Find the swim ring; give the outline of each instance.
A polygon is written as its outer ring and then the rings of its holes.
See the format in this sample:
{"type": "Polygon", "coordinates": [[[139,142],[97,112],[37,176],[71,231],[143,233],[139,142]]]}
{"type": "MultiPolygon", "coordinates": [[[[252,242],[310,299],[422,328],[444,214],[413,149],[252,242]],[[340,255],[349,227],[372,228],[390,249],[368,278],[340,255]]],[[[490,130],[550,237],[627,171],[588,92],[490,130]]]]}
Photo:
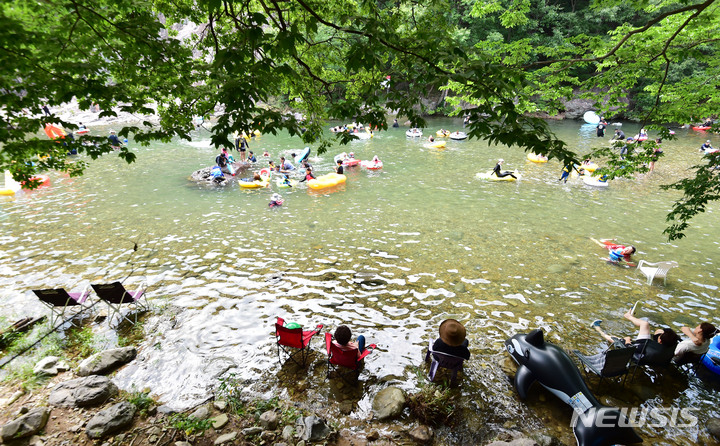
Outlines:
{"type": "Polygon", "coordinates": [[[341,174],[330,173],[325,175],[320,176],[315,179],[308,181],[308,185],[310,189],[317,190],[328,188],[346,182],[346,176],[341,174]]]}
{"type": "Polygon", "coordinates": [[[64,139],[66,135],[64,130],[52,124],[46,124],[44,130],[46,134],[49,138],[53,140],[58,139],[64,139]]]}
{"type": "Polygon", "coordinates": [[[712,127],[708,126],[693,126],[692,129],[698,131],[705,131],[710,129],[712,127]]]}
{"type": "Polygon", "coordinates": [[[537,154],[533,153],[528,153],[526,158],[530,161],[537,163],[546,163],[548,162],[548,158],[542,155],[537,154]]]}
{"type": "Polygon", "coordinates": [[[311,151],[310,147],[305,147],[297,159],[298,164],[299,163],[301,163],[309,157],[311,151]]]}
{"type": "Polygon", "coordinates": [[[383,164],[381,160],[377,162],[365,160],[360,163],[361,167],[363,167],[370,170],[378,170],[383,168],[383,164]]]}
{"type": "Polygon", "coordinates": [[[455,140],[462,140],[467,139],[468,136],[467,135],[465,132],[461,132],[457,131],[459,132],[454,132],[450,133],[449,138],[455,140]]]}
{"type": "Polygon", "coordinates": [[[600,121],[600,117],[593,111],[588,111],[583,115],[583,118],[587,124],[598,124],[600,121]]]}
{"type": "Polygon", "coordinates": [[[247,179],[242,179],[238,181],[239,187],[247,189],[252,189],[266,187],[269,185],[269,180],[266,176],[265,180],[255,181],[247,179]]]}
{"type": "MultiPolygon", "coordinates": [[[[45,175],[35,175],[37,176],[33,176],[29,179],[39,181],[39,183],[37,187],[41,187],[46,186],[50,184],[50,180],[49,176],[45,175]]],[[[25,182],[20,183],[24,189],[25,183],[25,182]]]]}
{"type": "Polygon", "coordinates": [[[424,134],[423,133],[420,129],[414,128],[406,131],[406,136],[409,137],[420,137],[424,134]]]}
{"type": "Polygon", "coordinates": [[[450,131],[447,130],[443,131],[439,130],[437,131],[436,132],[436,136],[441,137],[447,137],[450,135],[450,131]]]}
{"type": "Polygon", "coordinates": [[[591,162],[587,164],[583,164],[579,166],[579,169],[583,169],[588,172],[593,172],[599,168],[599,167],[596,163],[592,162],[591,162]]]}
{"type": "MultiPolygon", "coordinates": [[[[516,181],[516,179],[511,176],[498,177],[492,173],[494,172],[492,171],[477,173],[476,177],[480,179],[485,179],[489,181],[516,181]]],[[[518,170],[515,170],[512,174],[519,178],[518,170]]]]}
{"type": "Polygon", "coordinates": [[[265,180],[269,179],[270,175],[271,177],[272,172],[270,168],[264,168],[259,171],[259,173],[260,177],[265,180]]]}
{"type": "Polygon", "coordinates": [[[608,187],[609,185],[607,180],[603,181],[601,181],[598,177],[594,177],[586,175],[581,177],[583,181],[586,185],[598,187],[608,187]]]}
{"type": "Polygon", "coordinates": [[[90,130],[86,128],[82,129],[80,129],[76,131],[76,134],[80,135],[89,133],[90,130]]]}
{"type": "Polygon", "coordinates": [[[715,336],[712,340],[710,347],[706,354],[702,357],[701,362],[706,368],[716,374],[720,375],[720,336],[715,336]]]}
{"type": "Polygon", "coordinates": [[[447,143],[446,141],[438,141],[440,142],[431,143],[430,147],[431,146],[433,148],[445,148],[447,143]]]}

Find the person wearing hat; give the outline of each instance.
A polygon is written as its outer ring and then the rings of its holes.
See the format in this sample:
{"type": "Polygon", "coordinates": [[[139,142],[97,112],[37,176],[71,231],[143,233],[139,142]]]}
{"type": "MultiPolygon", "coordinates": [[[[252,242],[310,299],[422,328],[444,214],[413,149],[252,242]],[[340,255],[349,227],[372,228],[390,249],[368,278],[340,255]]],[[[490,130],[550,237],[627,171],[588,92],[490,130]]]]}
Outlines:
{"type": "Polygon", "coordinates": [[[122,144],[119,139],[114,130],[110,130],[108,139],[111,145],[112,146],[118,148],[122,146],[122,144]]]}
{"type": "Polygon", "coordinates": [[[497,177],[501,178],[509,175],[513,178],[517,179],[518,178],[511,173],[513,172],[506,171],[502,171],[501,168],[504,161],[503,159],[499,159],[497,163],[492,172],[493,175],[494,173],[497,177]]]}
{"type": "Polygon", "coordinates": [[[470,354],[468,347],[468,342],[466,338],[466,331],[464,326],[456,320],[452,319],[447,319],[440,324],[439,333],[439,338],[433,343],[433,351],[444,353],[464,358],[465,360],[469,360],[470,354]]]}
{"type": "Polygon", "coordinates": [[[708,151],[713,149],[712,145],[710,140],[708,140],[703,144],[701,145],[700,150],[703,151],[708,151]]]}
{"type": "Polygon", "coordinates": [[[269,205],[270,209],[271,208],[283,205],[283,200],[281,196],[277,193],[274,193],[271,198],[269,205]]]}

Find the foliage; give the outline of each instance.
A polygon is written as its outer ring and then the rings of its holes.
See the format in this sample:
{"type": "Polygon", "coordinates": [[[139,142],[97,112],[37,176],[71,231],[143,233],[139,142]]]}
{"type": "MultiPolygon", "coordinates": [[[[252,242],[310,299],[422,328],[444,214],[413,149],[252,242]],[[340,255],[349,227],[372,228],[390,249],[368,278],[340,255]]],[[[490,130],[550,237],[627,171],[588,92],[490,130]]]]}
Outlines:
{"type": "MultiPolygon", "coordinates": [[[[720,12],[714,0],[677,1],[557,0],[441,0],[381,2],[358,1],[174,0],[47,0],[40,8],[21,0],[6,0],[0,7],[0,50],[6,63],[0,68],[0,170],[10,169],[17,181],[26,180],[39,170],[55,169],[79,176],[87,166],[85,160],[67,160],[67,150],[74,148],[93,159],[113,151],[105,137],[84,135],[64,145],[36,136],[46,123],[62,124],[69,131],[77,124],[39,115],[41,105],[66,103],[75,97],[84,111],[97,102],[106,117],[118,111],[147,115],[157,110],[159,123],[125,127],[118,134],[143,144],[177,137],[189,139],[193,116],[213,116],[212,141],[215,146],[232,147],[232,132],[258,129],[267,134],[284,130],[308,143],[317,141],[320,154],[335,142],[348,143],[350,135],[339,134],[327,140],[322,131],[327,119],[354,120],[386,129],[386,110],[394,110],[417,127],[424,127],[423,116],[437,111],[427,108],[421,99],[442,92],[448,107],[471,116],[470,137],[553,157],[563,162],[577,161],[577,156],[554,136],[544,121],[525,115],[529,112],[562,110],[562,100],[577,96],[592,98],[605,116],[625,114],[647,122],[693,122],[718,112],[720,69],[717,33],[720,26],[720,12]],[[178,34],[174,25],[199,24],[193,33],[178,34]]],[[[687,195],[674,209],[669,218],[686,222],[715,196],[692,181],[675,185],[687,195]]],[[[123,146],[116,155],[131,163],[136,155],[123,146]]],[[[681,237],[686,224],[671,225],[669,237],[681,237]]]]}
{"type": "Polygon", "coordinates": [[[420,388],[417,392],[410,394],[408,398],[408,403],[411,413],[422,423],[435,426],[447,424],[455,411],[454,400],[455,397],[446,383],[435,385],[426,381],[423,375],[418,371],[418,381],[420,388]]]}
{"type": "Polygon", "coordinates": [[[216,394],[218,398],[227,402],[230,411],[238,415],[245,415],[248,411],[245,403],[242,397],[241,390],[244,387],[236,374],[232,373],[225,377],[219,377],[219,385],[216,394]]]}
{"type": "Polygon", "coordinates": [[[134,392],[127,396],[127,401],[135,406],[139,415],[143,417],[147,417],[148,411],[152,406],[156,404],[154,399],[149,396],[148,392],[134,392]]]}
{"type": "Polygon", "coordinates": [[[213,421],[209,419],[198,419],[185,414],[173,414],[168,420],[168,422],[171,427],[183,432],[186,437],[194,435],[201,435],[213,425],[213,421]]]}
{"type": "Polygon", "coordinates": [[[69,331],[66,344],[66,350],[69,355],[81,358],[85,358],[97,352],[96,339],[91,326],[87,325],[81,328],[74,328],[69,331]]]}
{"type": "Polygon", "coordinates": [[[136,344],[140,341],[144,339],[144,324],[141,320],[136,323],[131,325],[127,330],[126,334],[118,334],[117,343],[119,347],[124,347],[136,344]]]}

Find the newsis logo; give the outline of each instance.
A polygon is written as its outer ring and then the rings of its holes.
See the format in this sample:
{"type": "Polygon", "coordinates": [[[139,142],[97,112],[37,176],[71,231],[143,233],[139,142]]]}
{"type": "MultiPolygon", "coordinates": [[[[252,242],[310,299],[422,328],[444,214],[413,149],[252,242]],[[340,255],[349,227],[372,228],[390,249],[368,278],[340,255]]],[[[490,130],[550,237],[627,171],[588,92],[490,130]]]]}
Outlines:
{"type": "Polygon", "coordinates": [[[593,407],[583,413],[574,412],[571,421],[571,427],[575,427],[579,423],[585,426],[594,426],[600,428],[625,427],[645,427],[658,428],[667,427],[687,428],[697,426],[698,418],[692,413],[698,410],[694,408],[678,408],[674,407],[664,408],[639,408],[635,407],[629,408],[617,408],[617,410],[606,410],[609,408],[597,408],[593,407]]]}

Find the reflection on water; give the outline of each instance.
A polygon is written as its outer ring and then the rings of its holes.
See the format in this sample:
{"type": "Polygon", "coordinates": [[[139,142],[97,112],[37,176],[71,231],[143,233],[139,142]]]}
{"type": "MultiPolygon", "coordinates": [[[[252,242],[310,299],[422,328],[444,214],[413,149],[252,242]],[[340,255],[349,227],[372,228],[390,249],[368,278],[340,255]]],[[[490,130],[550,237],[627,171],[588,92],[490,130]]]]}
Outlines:
{"type": "MultiPolygon", "coordinates": [[[[283,376],[271,334],[276,315],[308,326],[322,323],[331,331],[342,322],[380,346],[367,360],[363,392],[355,397],[353,418],[362,419],[370,409],[370,396],[387,381],[413,390],[423,350],[442,320],[453,316],[467,325],[473,358],[459,391],[469,432],[452,434],[457,442],[510,428],[521,416],[538,425],[540,419],[558,426],[553,434],[572,443],[567,406],[538,390],[527,404],[518,402],[498,365],[506,359],[501,342],[515,332],[543,327],[549,340],[569,350],[600,351],[600,340],[587,325],[599,317],[614,334],[632,334],[633,328],[620,317],[634,301],[642,300],[642,312],[655,326],[691,324],[712,319],[718,304],[717,256],[719,231],[713,224],[714,205],[696,219],[686,239],[670,243],[663,237],[664,217],[676,195],[657,188],[684,175],[685,169],[700,160],[697,148],[707,136],[677,131],[681,139],[664,144],[665,155],[653,173],[633,181],[618,180],[602,191],[574,179],[565,184],[558,183],[561,167],[556,161],[537,165],[526,160],[525,154],[472,141],[449,141],[446,150],[438,151],[404,137],[404,129],[391,129],[370,140],[353,142],[350,149],[362,160],[378,154],[385,167],[376,173],[350,168],[345,188],[310,195],[304,186],[280,191],[207,188],[187,181],[190,172],[213,163],[215,155],[206,132],[193,141],[137,148],[138,160],[133,166],[111,156],[94,162],[82,179],[51,173],[51,186],[0,204],[0,295],[3,315],[18,316],[43,310],[28,293],[33,288],[62,286],[75,289],[89,282],[125,280],[126,287],[148,280],[151,299],[168,317],[149,319],[146,340],[138,359],[116,375],[121,387],[149,387],[173,408],[183,408],[205,400],[223,373],[233,372],[248,382],[248,393],[294,392],[268,377],[283,376]],[[667,286],[646,286],[643,275],[601,261],[604,254],[588,237],[617,239],[638,246],[637,259],[678,261],[681,266],[671,272],[667,286]],[[482,182],[474,174],[490,169],[500,157],[523,174],[516,183],[482,182]],[[283,194],[286,204],[275,210],[267,206],[273,192],[283,194]]],[[[609,385],[597,397],[618,405],[698,407],[701,426],[709,416],[718,416],[718,397],[710,384],[690,376],[661,386],[641,377],[623,389],[609,385]]],[[[306,393],[319,401],[340,398],[324,381],[323,353],[309,371],[306,393]]],[[[267,147],[274,159],[300,149],[298,139],[264,136],[250,143],[257,154],[267,147]]],[[[552,123],[573,148],[588,149],[599,140],[576,123],[552,123]]],[[[700,429],[640,429],[646,439],[662,437],[674,444],[694,444],[700,429]]],[[[317,172],[330,172],[334,153],[310,157],[317,172]]],[[[458,122],[434,121],[433,127],[458,128],[458,122]]],[[[626,124],[626,135],[637,130],[626,124]]]]}

